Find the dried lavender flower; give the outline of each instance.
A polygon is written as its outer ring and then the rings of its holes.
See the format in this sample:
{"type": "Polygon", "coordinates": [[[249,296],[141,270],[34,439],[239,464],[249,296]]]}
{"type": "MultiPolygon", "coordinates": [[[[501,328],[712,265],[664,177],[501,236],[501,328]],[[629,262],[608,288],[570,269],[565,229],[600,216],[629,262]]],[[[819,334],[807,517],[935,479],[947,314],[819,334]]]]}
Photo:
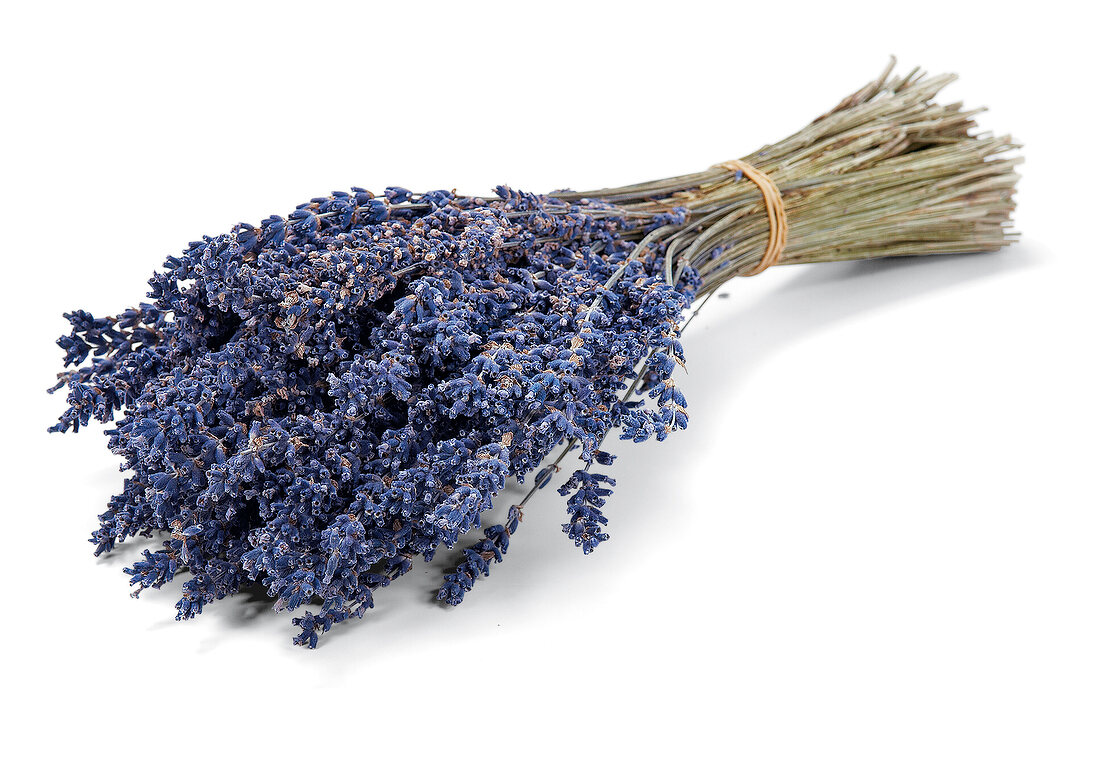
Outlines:
{"type": "MultiPolygon", "coordinates": [[[[91,537],[97,556],[132,536],[162,538],[127,570],[136,595],[185,575],[177,618],[187,619],[254,580],[262,582],[277,610],[304,610],[295,642],[312,647],[329,628],[374,606],[374,592],[478,526],[509,478],[534,481],[529,496],[552,481],[566,452],[576,447],[584,464],[558,490],[569,497],[563,531],[587,555],[608,539],[604,506],[615,480],[591,468],[614,460],[602,447],[609,432],[634,441],[660,440],[687,426],[687,403],[672,379],[685,354],[679,340],[685,310],[729,279],[754,271],[776,227],[774,215],[735,163],[684,176],[615,189],[535,195],[501,187],[485,198],[390,188],[380,197],[358,188],[305,202],[293,212],[193,243],[150,278],[149,302],[107,318],[71,312],[72,332],[59,340],[67,367],[55,389],[68,386],[68,407],[52,430],[77,430],[92,419],[113,424],[108,441],[128,474],[91,537]]],[[[971,135],[973,113],[931,102],[948,78],[890,77],[888,72],[796,135],[744,159],[774,182],[791,225],[782,263],[987,250],[1007,244],[1016,158],[1001,158],[1011,140],[971,135]]],[[[439,590],[439,598],[455,605],[503,558],[521,522],[524,500],[470,548],[439,590]]]]}

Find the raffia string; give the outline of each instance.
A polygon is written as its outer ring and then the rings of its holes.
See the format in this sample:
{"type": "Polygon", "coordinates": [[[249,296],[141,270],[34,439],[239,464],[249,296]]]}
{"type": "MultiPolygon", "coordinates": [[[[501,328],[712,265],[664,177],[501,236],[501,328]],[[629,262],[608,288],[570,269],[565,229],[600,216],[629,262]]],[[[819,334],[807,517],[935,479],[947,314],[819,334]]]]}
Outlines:
{"type": "Polygon", "coordinates": [[[771,266],[780,262],[783,250],[786,245],[788,229],[787,217],[781,194],[778,188],[768,175],[746,162],[735,159],[720,163],[714,167],[726,169],[732,173],[740,172],[760,189],[763,199],[769,223],[769,235],[764,252],[756,266],[740,274],[742,276],[753,276],[761,273],[771,266]]]}

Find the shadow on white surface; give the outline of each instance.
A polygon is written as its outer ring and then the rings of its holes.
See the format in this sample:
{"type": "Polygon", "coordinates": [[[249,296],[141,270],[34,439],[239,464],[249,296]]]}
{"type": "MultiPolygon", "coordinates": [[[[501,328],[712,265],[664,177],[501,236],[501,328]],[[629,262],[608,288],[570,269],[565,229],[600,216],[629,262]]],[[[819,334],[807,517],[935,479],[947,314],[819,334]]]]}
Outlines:
{"type": "MultiPolygon", "coordinates": [[[[602,591],[630,571],[640,569],[667,544],[663,527],[669,510],[706,513],[706,508],[682,508],[675,482],[666,478],[691,474],[694,453],[689,441],[708,442],[707,434],[694,440],[688,431],[661,445],[620,443],[610,447],[621,456],[610,470],[619,483],[609,508],[613,540],[591,556],[583,557],[560,531],[564,502],[550,486],[529,503],[522,525],[503,564],[494,564],[493,575],[479,583],[460,608],[441,607],[435,596],[443,573],[459,560],[459,549],[443,551],[430,563],[419,562],[409,574],[377,593],[376,606],[364,618],[339,625],[322,639],[318,655],[334,656],[333,671],[345,652],[383,657],[427,643],[434,647],[471,638],[530,609],[559,609],[563,598],[582,596],[599,600],[602,591]]],[[[744,405],[744,382],[764,359],[828,325],[858,317],[865,320],[877,310],[936,292],[1033,266],[1038,259],[1026,246],[1018,245],[998,253],[962,256],[902,258],[778,269],[782,275],[727,285],[728,299],[715,298],[685,334],[690,386],[688,395],[695,431],[719,427],[708,422],[719,412],[744,405]]],[[[263,587],[257,584],[231,598],[209,605],[199,620],[207,624],[196,644],[199,653],[215,650],[231,641],[274,641],[290,650],[291,614],[273,612],[263,587]]],[[[159,591],[146,591],[140,598],[164,616],[149,624],[150,631],[174,626],[174,606],[182,579],[159,591]]],[[[125,543],[98,563],[119,570],[119,597],[125,597],[123,568],[158,541],[141,539],[125,543]]],[[[491,525],[526,491],[511,481],[484,525],[491,525]]],[[[477,530],[462,540],[467,545],[481,536],[477,530]]],[[[562,478],[574,467],[568,459],[563,465],[562,478]]]]}

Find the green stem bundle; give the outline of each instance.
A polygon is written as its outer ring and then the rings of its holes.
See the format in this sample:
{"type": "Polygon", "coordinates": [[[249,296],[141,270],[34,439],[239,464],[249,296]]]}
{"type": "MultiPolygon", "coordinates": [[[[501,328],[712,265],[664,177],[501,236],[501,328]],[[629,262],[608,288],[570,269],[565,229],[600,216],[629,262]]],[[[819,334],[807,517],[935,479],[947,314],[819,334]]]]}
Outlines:
{"type": "MultiPolygon", "coordinates": [[[[1009,229],[1020,157],[1009,153],[1020,147],[1009,138],[976,133],[973,117],[983,109],[964,110],[960,103],[938,105],[932,99],[957,76],[948,74],[928,78],[918,69],[902,77],[892,75],[893,59],[881,76],[793,135],[742,158],[768,176],[780,190],[790,227],[781,264],[840,261],[897,256],[967,253],[995,250],[1010,243],[1015,235],[1009,229]]],[[[701,172],[615,188],[554,194],[565,201],[594,197],[614,203],[625,215],[646,216],[682,207],[688,211],[686,223],[661,233],[677,272],[689,264],[704,278],[699,296],[705,296],[730,278],[749,273],[760,260],[770,228],[759,189],[734,170],[718,165],[701,172]]]]}

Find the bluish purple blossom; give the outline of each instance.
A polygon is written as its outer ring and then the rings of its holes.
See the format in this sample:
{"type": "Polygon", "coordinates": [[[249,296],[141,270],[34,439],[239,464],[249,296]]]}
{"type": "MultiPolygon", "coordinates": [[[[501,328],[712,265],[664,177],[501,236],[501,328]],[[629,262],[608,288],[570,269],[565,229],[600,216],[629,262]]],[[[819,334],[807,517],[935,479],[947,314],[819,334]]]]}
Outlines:
{"type": "MultiPolygon", "coordinates": [[[[596,199],[568,202],[500,187],[496,199],[459,198],[443,190],[420,195],[394,187],[378,198],[360,188],[307,202],[291,213],[195,242],[150,279],[149,302],[102,319],[78,310],[67,315],[73,332],[59,341],[68,367],[56,387],[68,386],[68,407],[52,430],[76,430],[93,419],[114,425],[106,433],[127,474],[91,536],[97,556],[134,535],[160,540],[127,570],[136,594],[186,576],[176,618],[187,619],[254,580],[261,582],[278,610],[297,611],[298,643],[314,648],[320,634],[373,606],[375,592],[482,523],[508,478],[549,484],[557,468],[538,469],[552,449],[566,441],[577,444],[583,463],[609,465],[614,457],[599,448],[610,431],[638,442],[686,427],[686,403],[671,377],[683,357],[678,323],[700,282],[689,267],[670,285],[660,243],[638,243],[649,232],[685,221],[677,212],[629,219],[596,199]],[[649,398],[623,396],[636,387],[649,398]]],[[[575,471],[560,491],[570,495],[565,533],[587,554],[607,538],[603,508],[613,480],[587,469],[575,471]]],[[[512,506],[504,523],[490,526],[445,580],[438,598],[456,605],[506,552],[523,514],[512,506]]]]}

